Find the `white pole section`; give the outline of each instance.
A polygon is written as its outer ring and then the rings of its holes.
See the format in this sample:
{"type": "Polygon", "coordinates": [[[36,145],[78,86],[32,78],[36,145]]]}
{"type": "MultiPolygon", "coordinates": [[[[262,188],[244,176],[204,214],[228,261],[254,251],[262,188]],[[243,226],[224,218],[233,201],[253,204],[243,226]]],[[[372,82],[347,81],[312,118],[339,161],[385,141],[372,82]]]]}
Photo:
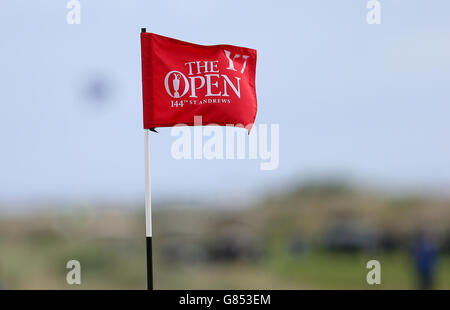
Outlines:
{"type": "Polygon", "coordinates": [[[150,132],[149,128],[144,130],[145,136],[144,140],[145,150],[145,206],[146,228],[146,237],[152,237],[152,224],[151,201],[151,189],[150,166],[150,149],[149,140],[150,132]]]}

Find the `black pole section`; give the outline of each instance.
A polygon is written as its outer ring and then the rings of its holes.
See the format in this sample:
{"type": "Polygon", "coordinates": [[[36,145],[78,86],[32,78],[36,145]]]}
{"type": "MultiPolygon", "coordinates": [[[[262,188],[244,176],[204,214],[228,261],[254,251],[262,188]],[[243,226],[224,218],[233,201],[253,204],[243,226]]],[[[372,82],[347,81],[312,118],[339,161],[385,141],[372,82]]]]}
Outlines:
{"type": "MultiPolygon", "coordinates": [[[[149,290],[153,290],[153,272],[152,251],[152,237],[150,236],[146,236],[146,253],[147,273],[147,289],[149,290]]],[[[146,32],[146,28],[141,28],[141,32],[144,33],[146,32]]],[[[149,129],[153,131],[155,130],[153,129],[149,129]]],[[[150,215],[145,215],[148,216],[152,216],[150,215]]],[[[146,160],[148,160],[147,157],[146,160]]]]}
{"type": "Polygon", "coordinates": [[[152,237],[148,237],[147,235],[146,240],[146,247],[147,267],[147,289],[149,290],[153,290],[153,273],[152,254],[152,237]]]}

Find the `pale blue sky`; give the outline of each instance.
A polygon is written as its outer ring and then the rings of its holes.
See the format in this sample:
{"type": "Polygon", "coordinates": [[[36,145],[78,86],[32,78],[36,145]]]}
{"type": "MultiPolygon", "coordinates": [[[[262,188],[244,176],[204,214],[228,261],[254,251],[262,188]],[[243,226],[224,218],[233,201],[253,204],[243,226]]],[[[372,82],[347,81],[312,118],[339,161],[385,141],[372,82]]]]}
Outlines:
{"type": "Polygon", "coordinates": [[[274,171],[259,171],[259,161],[176,161],[170,157],[170,146],[174,139],[167,128],[152,136],[152,182],[154,199],[217,197],[223,199],[266,192],[267,187],[278,187],[309,175],[343,173],[363,181],[380,185],[422,187],[444,191],[450,188],[450,86],[450,1],[382,1],[382,25],[366,25],[366,0],[250,1],[119,1],[81,0],[81,25],[66,25],[66,0],[7,1],[0,2],[0,201],[124,199],[141,200],[144,192],[139,30],[144,26],[156,33],[200,44],[226,43],[251,47],[258,50],[257,81],[258,111],[256,123],[280,123],[280,167],[274,171]],[[102,104],[83,95],[83,89],[93,76],[106,77],[111,91],[102,104]]]}

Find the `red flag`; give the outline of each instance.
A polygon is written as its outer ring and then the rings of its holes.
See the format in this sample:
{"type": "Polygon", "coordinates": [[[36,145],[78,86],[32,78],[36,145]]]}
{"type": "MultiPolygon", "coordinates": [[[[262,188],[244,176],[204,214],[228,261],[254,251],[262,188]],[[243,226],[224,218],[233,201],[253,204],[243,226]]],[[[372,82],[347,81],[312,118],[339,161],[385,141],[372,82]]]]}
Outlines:
{"type": "Polygon", "coordinates": [[[167,127],[179,124],[194,125],[194,116],[202,116],[202,124],[231,125],[242,125],[250,130],[255,118],[257,109],[257,103],[255,87],[255,76],[257,52],[253,49],[229,45],[202,46],[150,33],[141,32],[141,42],[144,128],[167,127]]]}

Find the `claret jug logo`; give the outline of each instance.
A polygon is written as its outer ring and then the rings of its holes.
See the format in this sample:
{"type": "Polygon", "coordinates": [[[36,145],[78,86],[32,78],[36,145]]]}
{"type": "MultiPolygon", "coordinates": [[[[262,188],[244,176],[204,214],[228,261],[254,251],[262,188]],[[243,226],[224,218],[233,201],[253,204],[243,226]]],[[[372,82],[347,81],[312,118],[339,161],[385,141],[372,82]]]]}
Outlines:
{"type": "Polygon", "coordinates": [[[165,75],[164,82],[164,86],[167,94],[176,100],[171,100],[171,107],[183,106],[185,104],[225,103],[231,103],[234,96],[239,99],[241,98],[241,76],[245,73],[247,62],[250,56],[237,54],[224,49],[223,52],[227,62],[221,67],[225,70],[219,70],[219,60],[206,61],[202,60],[191,61],[184,63],[185,68],[170,71],[165,75]]]}
{"type": "Polygon", "coordinates": [[[167,92],[170,96],[174,98],[178,98],[182,97],[188,92],[189,88],[189,83],[185,75],[182,73],[178,71],[170,71],[166,76],[164,82],[165,88],[167,92]],[[180,80],[182,76],[184,86],[184,90],[181,95],[179,94],[180,80]],[[173,81],[172,82],[172,92],[169,84],[169,80],[173,81]]]}

